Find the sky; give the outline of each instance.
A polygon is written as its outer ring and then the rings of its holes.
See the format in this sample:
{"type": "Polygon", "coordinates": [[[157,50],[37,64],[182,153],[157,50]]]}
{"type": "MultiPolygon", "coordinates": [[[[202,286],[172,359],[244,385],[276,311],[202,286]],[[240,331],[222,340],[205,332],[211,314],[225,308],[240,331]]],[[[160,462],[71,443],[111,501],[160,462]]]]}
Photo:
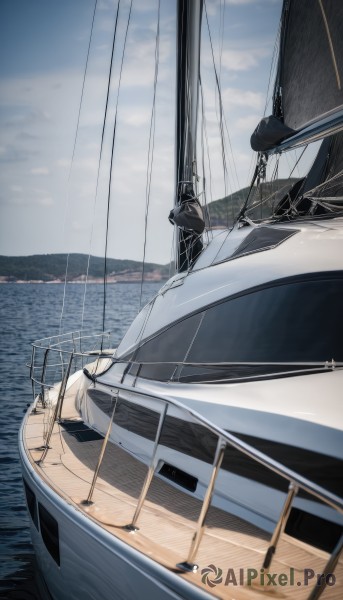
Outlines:
{"type": "MultiPolygon", "coordinates": [[[[158,74],[156,91],[154,148],[151,178],[148,174],[149,135],[152,109],[158,0],[133,0],[121,79],[120,68],[130,4],[129,0],[121,0],[109,101],[108,117],[100,166],[99,157],[117,0],[98,0],[84,89],[83,82],[95,0],[0,0],[0,254],[14,256],[63,252],[79,252],[101,256],[105,250],[106,229],[108,225],[108,257],[124,258],[169,263],[173,230],[167,219],[174,200],[175,0],[161,0],[158,74]],[[115,114],[117,114],[108,224],[106,219],[108,198],[111,144],[115,114]]],[[[228,177],[225,182],[218,122],[219,106],[214,77],[213,61],[206,21],[203,19],[201,69],[204,97],[207,143],[204,151],[208,202],[249,184],[254,157],[250,147],[250,135],[264,113],[268,96],[268,83],[281,10],[281,0],[206,0],[206,6],[225,115],[228,177]]],[[[201,170],[201,152],[199,148],[199,174],[201,170]]]]}

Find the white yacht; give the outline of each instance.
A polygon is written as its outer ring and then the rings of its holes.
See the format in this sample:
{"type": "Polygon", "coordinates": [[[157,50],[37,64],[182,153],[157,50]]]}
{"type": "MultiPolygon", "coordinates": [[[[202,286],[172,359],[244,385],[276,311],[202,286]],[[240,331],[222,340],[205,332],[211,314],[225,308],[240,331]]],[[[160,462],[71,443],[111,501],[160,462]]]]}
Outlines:
{"type": "Polygon", "coordinates": [[[177,272],[138,315],[117,348],[112,348],[106,331],[94,336],[79,331],[34,342],[31,369],[35,400],[23,420],[19,443],[32,537],[40,569],[52,599],[82,600],[205,598],[257,599],[263,597],[340,599],[343,587],[342,536],[342,508],[343,413],[341,403],[343,372],[341,301],[343,294],[343,162],[342,158],[343,96],[334,72],[330,77],[328,62],[343,60],[337,29],[342,8],[286,0],[282,12],[281,49],[274,95],[274,115],[262,120],[251,140],[259,155],[252,188],[262,177],[268,156],[319,138],[325,138],[310,173],[280,195],[269,216],[256,219],[250,193],[232,228],[215,230],[209,243],[202,241],[205,224],[195,187],[195,144],[202,0],[178,0],[178,107],[176,131],[176,203],[170,217],[178,232],[177,272]],[[320,38],[319,56],[312,60],[318,75],[325,69],[325,85],[319,76],[315,85],[322,102],[313,102],[313,86],[305,89],[298,112],[291,103],[292,74],[299,79],[309,66],[308,45],[297,43],[300,23],[302,34],[315,37],[323,29],[332,41],[320,38]]]}

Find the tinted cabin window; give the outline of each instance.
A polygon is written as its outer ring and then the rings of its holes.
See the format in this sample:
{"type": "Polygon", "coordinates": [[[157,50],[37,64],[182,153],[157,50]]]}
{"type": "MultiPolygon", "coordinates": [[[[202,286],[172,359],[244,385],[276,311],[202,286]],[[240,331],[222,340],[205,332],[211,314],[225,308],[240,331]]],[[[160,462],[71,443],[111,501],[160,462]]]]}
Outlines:
{"type": "Polygon", "coordinates": [[[341,315],[343,284],[343,280],[327,280],[325,281],[309,281],[279,285],[253,292],[217,305],[207,310],[188,356],[187,362],[304,362],[332,360],[343,361],[343,323],[341,315]]]}
{"type": "Polygon", "coordinates": [[[23,481],[27,504],[29,512],[34,523],[37,529],[38,529],[38,525],[37,504],[35,495],[24,479],[23,481]]]}
{"type": "Polygon", "coordinates": [[[206,381],[278,374],[283,370],[294,370],[309,362],[343,361],[343,321],[341,317],[341,299],[343,295],[343,279],[334,276],[323,280],[315,279],[304,281],[282,282],[224,301],[178,323],[157,335],[139,348],[134,359],[138,363],[152,363],[139,366],[139,376],[164,381],[172,378],[182,381],[206,381]],[[195,365],[176,368],[177,363],[207,363],[207,366],[195,365]],[[299,363],[298,367],[281,367],[272,363],[295,363],[299,363]],[[260,365],[236,365],[226,366],[220,363],[264,363],[260,365]]]}
{"type": "Polygon", "coordinates": [[[39,517],[41,534],[45,545],[50,554],[57,564],[60,565],[59,538],[59,533],[58,524],[55,518],[39,503],[39,517]]]}
{"type": "Polygon", "coordinates": [[[147,342],[139,349],[134,359],[137,363],[153,363],[151,364],[143,364],[140,370],[140,376],[148,378],[155,378],[159,380],[167,380],[171,378],[175,370],[176,363],[183,362],[191,345],[202,317],[202,314],[197,314],[171,327],[147,342]]]}

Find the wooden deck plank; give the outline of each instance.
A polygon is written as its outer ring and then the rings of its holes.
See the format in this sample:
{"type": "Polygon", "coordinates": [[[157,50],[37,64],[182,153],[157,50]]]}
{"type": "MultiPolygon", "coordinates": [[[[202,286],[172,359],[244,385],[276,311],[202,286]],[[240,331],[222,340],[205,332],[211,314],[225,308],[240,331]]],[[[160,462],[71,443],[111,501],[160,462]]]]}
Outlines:
{"type": "MultiPolygon", "coordinates": [[[[43,428],[46,418],[44,410],[29,415],[25,431],[27,451],[36,469],[50,486],[94,520],[102,527],[166,567],[174,570],[177,563],[186,560],[201,507],[199,500],[171,485],[160,477],[155,475],[138,521],[139,532],[129,534],[123,527],[131,522],[147,469],[140,461],[112,443],[108,444],[94,492],[92,505],[86,507],[82,502],[87,498],[101,446],[102,440],[79,442],[74,435],[65,431],[59,424],[55,424],[50,442],[51,446],[43,463],[37,464],[42,453],[38,448],[43,445],[43,428]]],[[[265,597],[306,599],[312,586],[297,585],[297,581],[302,581],[304,569],[312,568],[316,573],[321,573],[328,558],[328,554],[285,535],[281,538],[276,555],[270,568],[270,573],[287,574],[294,568],[294,585],[281,586],[245,585],[233,586],[232,577],[238,578],[241,568],[246,575],[248,569],[255,569],[259,576],[270,536],[256,527],[215,507],[211,507],[208,514],[205,531],[196,558],[199,569],[197,573],[180,573],[180,577],[187,579],[219,598],[242,600],[265,597]],[[222,581],[212,588],[202,580],[201,570],[212,564],[223,570],[222,581]],[[229,568],[232,575],[231,581],[225,582],[229,568]]],[[[327,588],[322,596],[323,600],[340,600],[342,592],[343,572],[343,560],[341,559],[336,569],[337,585],[327,588]]]]}

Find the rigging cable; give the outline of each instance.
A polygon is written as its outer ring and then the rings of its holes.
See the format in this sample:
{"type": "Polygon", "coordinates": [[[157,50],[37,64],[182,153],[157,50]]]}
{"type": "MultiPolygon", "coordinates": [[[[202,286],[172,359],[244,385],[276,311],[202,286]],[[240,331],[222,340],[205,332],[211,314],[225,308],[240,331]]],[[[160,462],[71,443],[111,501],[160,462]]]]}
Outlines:
{"type": "MultiPolygon", "coordinates": [[[[225,28],[225,16],[226,4],[225,0],[223,0],[223,5],[220,6],[220,20],[221,24],[220,31],[220,40],[219,63],[219,74],[220,90],[221,88],[221,82],[222,60],[223,48],[225,28]]],[[[226,132],[229,145],[230,152],[232,159],[233,169],[233,173],[236,178],[236,182],[238,189],[242,188],[240,184],[235,160],[234,159],[234,155],[230,136],[226,119],[224,111],[223,112],[223,120],[226,132]]]]}
{"type": "Polygon", "coordinates": [[[118,108],[120,91],[122,74],[124,60],[129,27],[131,18],[132,6],[133,0],[131,0],[125,34],[122,54],[119,75],[117,94],[116,100],[115,113],[113,132],[111,152],[110,167],[108,189],[107,207],[106,224],[105,249],[104,260],[104,280],[103,303],[103,309],[102,330],[105,331],[105,326],[107,291],[107,256],[108,242],[109,220],[111,193],[112,174],[113,166],[114,148],[116,135],[116,131],[118,108]]]}
{"type": "MultiPolygon", "coordinates": [[[[269,97],[270,89],[271,85],[272,77],[278,58],[279,46],[279,42],[281,34],[282,26],[281,20],[280,20],[278,29],[274,44],[273,54],[270,68],[267,89],[266,99],[263,116],[265,116],[268,104],[270,100],[269,97]]],[[[244,202],[238,214],[238,216],[235,222],[238,222],[240,218],[244,217],[246,211],[247,211],[254,207],[248,207],[248,205],[253,186],[257,177],[257,174],[259,166],[259,159],[261,155],[257,154],[255,169],[253,175],[251,175],[252,170],[253,166],[253,160],[254,154],[252,154],[249,170],[250,174],[249,179],[251,183],[249,189],[247,197],[244,202]]]]}
{"type": "MultiPolygon", "coordinates": [[[[263,117],[265,117],[268,104],[269,104],[270,100],[269,96],[272,78],[274,80],[273,74],[275,70],[278,59],[280,42],[281,32],[281,21],[280,21],[274,44],[272,59],[270,67],[267,87],[267,91],[263,117]]],[[[274,95],[274,89],[273,92],[274,95]]]]}
{"type": "MultiPolygon", "coordinates": [[[[83,100],[86,78],[88,67],[91,45],[93,34],[95,18],[98,0],[95,0],[95,3],[92,18],[91,28],[87,52],[81,92],[80,102],[79,104],[77,122],[71,161],[69,171],[67,186],[67,198],[64,219],[64,224],[63,228],[65,232],[70,196],[69,197],[71,175],[75,156],[80,121],[81,111],[83,100]]],[[[61,335],[66,295],[66,287],[69,264],[70,253],[68,251],[64,283],[62,306],[61,310],[59,326],[59,333],[61,335]]]]}
{"type": "Polygon", "coordinates": [[[83,326],[86,295],[86,289],[88,280],[90,261],[90,254],[93,235],[94,227],[94,218],[98,195],[98,191],[100,172],[103,150],[104,141],[107,118],[109,99],[111,81],[112,77],[113,63],[115,44],[119,14],[121,0],[118,0],[115,20],[115,24],[112,42],[111,56],[106,98],[104,116],[102,130],[100,147],[96,181],[95,194],[93,209],[93,214],[90,244],[90,250],[88,256],[87,268],[85,285],[84,289],[83,306],[82,310],[81,329],[82,331],[83,326]]]}
{"type": "Polygon", "coordinates": [[[208,222],[208,226],[211,230],[211,217],[207,201],[206,187],[205,164],[205,143],[206,145],[207,155],[209,174],[209,187],[211,202],[213,201],[212,186],[212,176],[210,156],[209,149],[209,145],[207,131],[207,127],[205,111],[204,100],[204,96],[202,82],[200,75],[199,81],[199,85],[201,97],[201,104],[202,126],[201,133],[202,155],[203,184],[204,196],[205,201],[204,203],[208,222]]]}
{"type": "Polygon", "coordinates": [[[151,186],[154,154],[155,136],[156,112],[156,96],[158,76],[159,62],[160,25],[160,0],[158,0],[158,13],[155,44],[155,68],[154,79],[153,98],[151,114],[149,135],[148,154],[148,159],[146,181],[146,197],[145,222],[143,256],[142,270],[139,305],[141,309],[142,302],[143,286],[145,270],[146,247],[147,241],[147,230],[150,201],[151,186]]]}
{"type": "MultiPolygon", "coordinates": [[[[220,83],[215,62],[213,46],[210,28],[207,10],[206,3],[205,1],[204,5],[209,38],[212,57],[213,66],[218,93],[219,103],[219,127],[221,143],[224,180],[224,190],[225,196],[227,196],[228,184],[228,171],[226,162],[225,149],[224,135],[223,120],[223,108],[220,83]]],[[[227,217],[228,220],[228,214],[227,217]]]]}
{"type": "MultiPolygon", "coordinates": [[[[208,31],[212,55],[212,59],[218,93],[220,113],[219,117],[220,121],[220,131],[222,150],[222,157],[224,173],[224,181],[225,199],[227,196],[227,187],[229,176],[226,162],[225,131],[226,131],[227,138],[230,150],[231,158],[233,166],[233,174],[236,180],[236,184],[239,190],[241,188],[240,184],[235,160],[231,140],[223,107],[220,78],[218,77],[217,70],[215,63],[212,39],[207,11],[205,1],[205,9],[208,31]]],[[[232,222],[234,222],[234,207],[232,202],[231,206],[232,210],[232,222]]],[[[223,21],[224,19],[225,3],[224,1],[223,16],[223,21]]],[[[227,204],[227,222],[228,220],[228,202],[227,204]]],[[[232,186],[229,180],[230,189],[232,190],[232,186]]],[[[221,55],[220,57],[220,65],[221,63],[221,55]]]]}
{"type": "Polygon", "coordinates": [[[293,168],[290,172],[288,178],[290,179],[294,171],[297,167],[304,154],[308,147],[308,145],[306,145],[300,155],[295,164],[293,168]]]}

